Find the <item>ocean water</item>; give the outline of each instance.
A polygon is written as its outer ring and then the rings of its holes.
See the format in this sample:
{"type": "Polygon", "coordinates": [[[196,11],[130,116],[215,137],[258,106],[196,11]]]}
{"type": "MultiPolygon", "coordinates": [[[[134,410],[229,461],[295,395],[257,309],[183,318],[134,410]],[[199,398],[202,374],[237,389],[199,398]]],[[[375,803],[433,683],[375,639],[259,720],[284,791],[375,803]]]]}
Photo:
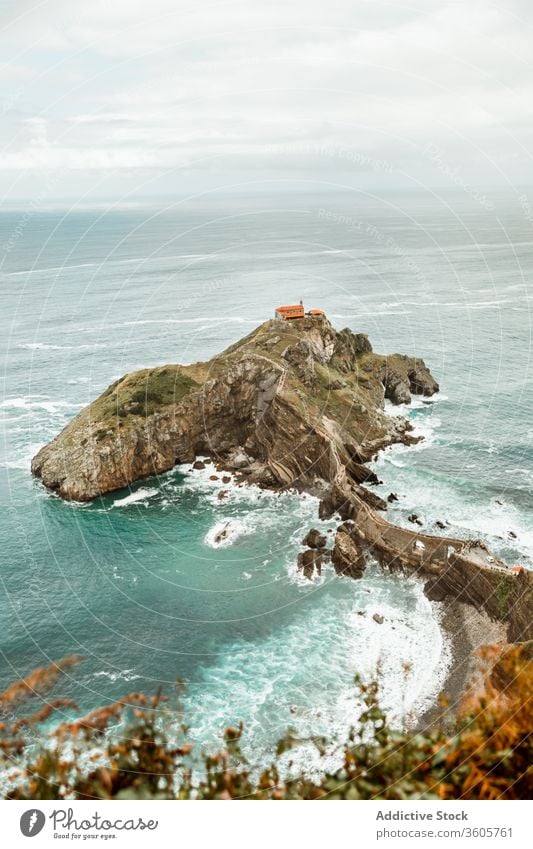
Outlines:
{"type": "MultiPolygon", "coordinates": [[[[3,382],[0,398],[0,650],[0,685],[67,654],[80,653],[86,659],[59,682],[54,694],[74,698],[83,712],[132,690],[171,692],[177,677],[186,682],[184,700],[194,738],[207,746],[217,741],[224,725],[242,720],[246,727],[244,747],[258,761],[268,760],[278,737],[290,726],[302,735],[325,734],[339,742],[358,715],[353,675],[380,675],[383,702],[398,722],[412,722],[438,692],[450,661],[450,649],[439,625],[440,607],[427,602],[416,580],[385,575],[373,565],[359,582],[339,578],[329,569],[313,583],[301,579],[294,568],[300,541],[308,528],[318,524],[316,500],[291,494],[277,495],[229,484],[227,499],[218,499],[222,483],[186,466],[84,505],[66,504],[46,491],[29,474],[31,455],[118,376],[142,366],[207,359],[269,317],[277,303],[304,299],[306,306],[324,308],[334,325],[368,333],[376,351],[423,356],[442,386],[439,396],[402,409],[426,440],[412,449],[393,447],[376,460],[381,494],[398,493],[389,518],[404,524],[412,511],[422,516],[427,531],[439,533],[435,521],[449,522],[449,533],[482,538],[510,562],[531,566],[533,555],[533,440],[530,303],[533,268],[533,228],[524,201],[500,194],[483,206],[467,195],[392,195],[376,198],[354,192],[227,197],[214,194],[192,199],[95,208],[27,207],[0,211],[0,311],[3,382]],[[216,531],[226,525],[230,532],[223,546],[215,545],[216,531]],[[375,611],[386,617],[383,626],[371,619],[375,611]]],[[[303,748],[301,765],[313,770],[312,752],[303,748]]]]}

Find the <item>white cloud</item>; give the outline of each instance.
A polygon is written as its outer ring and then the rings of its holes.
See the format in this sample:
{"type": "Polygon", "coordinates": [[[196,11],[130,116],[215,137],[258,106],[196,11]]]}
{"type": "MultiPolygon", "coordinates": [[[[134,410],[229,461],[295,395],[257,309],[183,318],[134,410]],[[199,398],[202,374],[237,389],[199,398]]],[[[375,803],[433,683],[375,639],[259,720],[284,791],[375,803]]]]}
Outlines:
{"type": "Polygon", "coordinates": [[[1,39],[8,60],[0,74],[0,107],[7,119],[1,140],[0,174],[47,169],[80,171],[190,168],[224,174],[227,170],[265,173],[350,171],[350,160],[323,152],[348,148],[364,157],[386,159],[392,170],[412,181],[443,178],[422,153],[428,142],[441,146],[451,163],[487,182],[533,178],[531,158],[533,72],[530,51],[533,10],[524,2],[508,0],[495,7],[479,0],[471,5],[424,0],[417,9],[365,1],[281,0],[236,0],[186,5],[170,0],[97,0],[93,3],[52,1],[35,5],[21,4],[10,22],[4,15],[1,39]],[[16,99],[12,83],[18,72],[16,99]]]}

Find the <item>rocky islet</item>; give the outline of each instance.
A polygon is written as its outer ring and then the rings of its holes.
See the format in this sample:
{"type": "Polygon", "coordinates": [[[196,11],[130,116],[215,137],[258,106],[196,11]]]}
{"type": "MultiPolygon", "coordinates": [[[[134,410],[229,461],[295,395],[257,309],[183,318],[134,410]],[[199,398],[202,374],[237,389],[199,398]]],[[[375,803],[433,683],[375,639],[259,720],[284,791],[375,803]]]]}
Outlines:
{"type": "MultiPolygon", "coordinates": [[[[387,503],[369,488],[379,480],[366,464],[383,448],[396,443],[412,445],[420,440],[405,417],[385,415],[384,401],[408,405],[413,394],[429,397],[438,392],[439,386],[422,359],[399,354],[384,356],[375,353],[366,335],[335,329],[324,315],[290,321],[270,320],[208,362],[151,368],[123,376],[73,419],[54,440],[42,448],[32,460],[32,473],[65,500],[85,501],[129,485],[142,478],[166,472],[178,463],[190,462],[196,470],[206,467],[201,457],[211,457],[221,472],[233,472],[240,480],[276,490],[294,488],[320,497],[319,517],[341,516],[332,549],[326,548],[326,538],[316,529],[311,529],[304,540],[305,549],[298,555],[298,570],[311,580],[330,561],[339,574],[359,579],[363,574],[370,554],[385,568],[414,571],[426,579],[426,595],[435,600],[451,598],[466,602],[506,625],[510,641],[532,639],[531,610],[533,587],[530,571],[513,573],[493,557],[481,541],[469,541],[397,527],[384,519],[387,503]]],[[[424,522],[413,513],[409,521],[420,529],[424,522]]],[[[389,503],[398,498],[391,492],[389,503]]]]}

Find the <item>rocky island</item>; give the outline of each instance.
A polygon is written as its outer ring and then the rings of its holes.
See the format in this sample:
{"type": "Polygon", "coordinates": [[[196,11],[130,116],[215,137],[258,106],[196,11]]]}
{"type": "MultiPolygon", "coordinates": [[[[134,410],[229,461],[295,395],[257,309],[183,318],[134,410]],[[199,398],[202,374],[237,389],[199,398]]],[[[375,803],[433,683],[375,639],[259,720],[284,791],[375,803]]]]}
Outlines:
{"type": "Polygon", "coordinates": [[[270,320],[208,362],[150,368],[124,376],[81,412],[32,460],[32,473],[65,500],[86,501],[207,454],[220,468],[236,473],[242,480],[273,489],[294,488],[320,497],[320,516],[341,516],[332,550],[315,534],[308,535],[306,550],[300,554],[299,567],[309,578],[329,560],[339,573],[356,578],[363,574],[370,554],[386,568],[415,571],[426,579],[426,594],[434,600],[454,599],[466,603],[506,626],[509,641],[522,641],[533,637],[530,613],[533,593],[530,571],[513,572],[491,555],[482,541],[467,541],[394,526],[382,516],[388,505],[369,488],[378,478],[366,464],[383,448],[396,443],[413,444],[419,440],[404,417],[385,415],[384,399],[396,404],[409,404],[412,395],[432,396],[440,388],[422,359],[397,354],[384,356],[375,353],[366,335],[335,329],[322,313],[293,320],[270,320]]]}
{"type": "MultiPolygon", "coordinates": [[[[383,404],[385,397],[396,403],[409,403],[412,393],[431,396],[439,387],[422,360],[398,355],[386,357],[374,353],[367,336],[346,330],[337,332],[323,315],[290,321],[269,321],[210,361],[185,366],[168,365],[128,374],[113,384],[34,457],[31,470],[45,485],[67,500],[85,501],[126,486],[143,477],[168,471],[177,463],[192,462],[199,455],[208,455],[229,470],[238,470],[260,486],[300,488],[324,495],[334,486],[349,491],[375,478],[364,464],[382,448],[396,442],[417,442],[406,419],[384,415],[383,404]]],[[[385,506],[371,499],[373,506],[385,506]]]]}

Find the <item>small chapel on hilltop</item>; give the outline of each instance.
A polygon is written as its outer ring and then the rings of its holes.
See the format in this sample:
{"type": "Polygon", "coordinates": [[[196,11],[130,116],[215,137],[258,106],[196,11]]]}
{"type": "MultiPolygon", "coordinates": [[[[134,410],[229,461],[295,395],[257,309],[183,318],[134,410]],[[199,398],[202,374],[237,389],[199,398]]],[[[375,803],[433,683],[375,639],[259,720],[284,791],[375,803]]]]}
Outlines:
{"type": "Polygon", "coordinates": [[[325,315],[324,311],[319,309],[311,309],[306,313],[304,309],[303,301],[300,301],[299,304],[293,305],[279,306],[275,309],[274,318],[280,320],[292,320],[306,317],[321,316],[325,315]]]}

